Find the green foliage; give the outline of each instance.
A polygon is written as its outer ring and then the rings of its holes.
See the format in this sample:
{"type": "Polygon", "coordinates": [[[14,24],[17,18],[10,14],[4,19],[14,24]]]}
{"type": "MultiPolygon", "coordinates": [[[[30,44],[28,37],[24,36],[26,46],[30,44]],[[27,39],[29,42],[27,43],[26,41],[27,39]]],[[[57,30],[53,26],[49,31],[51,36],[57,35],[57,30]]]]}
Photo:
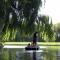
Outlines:
{"type": "Polygon", "coordinates": [[[58,23],[54,25],[55,32],[59,32],[60,30],[60,23],[58,23]]]}
{"type": "Polygon", "coordinates": [[[4,4],[3,0],[0,0],[0,19],[3,19],[4,15],[4,4]]]}
{"type": "Polygon", "coordinates": [[[43,15],[40,17],[38,17],[40,24],[39,22],[39,26],[38,31],[40,32],[40,36],[46,41],[54,41],[55,39],[54,34],[55,36],[54,32],[53,28],[54,30],[52,22],[52,19],[50,23],[49,21],[49,16],[43,15]]]}
{"type": "Polygon", "coordinates": [[[19,37],[22,36],[20,37],[24,36],[27,37],[31,37],[36,30],[39,32],[39,38],[43,39],[41,38],[45,39],[43,40],[53,41],[53,34],[54,36],[53,32],[54,34],[52,27],[53,26],[51,21],[49,24],[49,16],[44,16],[46,15],[39,17],[38,16],[38,9],[41,7],[42,7],[42,1],[40,0],[1,0],[0,3],[0,16],[1,14],[0,19],[0,32],[2,35],[1,34],[0,39],[2,39],[4,41],[12,41],[16,38],[16,34],[19,33],[19,37]],[[37,16],[38,18],[38,19],[37,21],[37,16]],[[36,21],[37,24],[35,24],[36,21]],[[13,17],[10,17],[11,16],[13,17]]]}
{"type": "Polygon", "coordinates": [[[60,35],[59,37],[60,33],[60,23],[58,23],[54,25],[54,31],[56,35],[55,35],[57,43],[58,42],[60,42],[60,35]]]}
{"type": "Polygon", "coordinates": [[[38,12],[39,6],[43,5],[42,4],[41,0],[1,0],[0,3],[0,34],[2,34],[0,37],[4,42],[5,39],[5,41],[14,39],[15,37],[18,30],[19,32],[20,30],[19,34],[20,32],[20,35],[24,36],[23,35],[25,36],[26,34],[27,36],[32,35],[32,34],[35,30],[35,28],[36,28],[34,23],[36,19],[38,12]],[[10,17],[10,13],[12,16],[13,17],[10,17]],[[33,27],[33,28],[32,29],[32,27],[33,27]],[[17,31],[16,31],[16,30],[17,30],[17,31]]]}
{"type": "Polygon", "coordinates": [[[0,28],[1,28],[0,31],[1,35],[2,34],[1,38],[4,40],[14,39],[16,37],[12,38],[12,35],[13,37],[16,33],[15,29],[16,30],[17,28],[17,31],[20,31],[21,36],[22,35],[28,35],[26,36],[33,35],[31,34],[35,31],[35,27],[36,28],[34,23],[36,19],[38,12],[38,10],[42,3],[41,0],[1,0],[0,3],[0,22],[1,20],[0,25],[1,23],[0,28]],[[11,19],[10,17],[10,12],[12,15],[11,19]],[[14,34],[13,32],[14,29],[14,34]],[[15,6],[17,5],[17,7],[15,6]],[[19,4],[17,4],[17,3],[18,3],[19,4]]]}
{"type": "Polygon", "coordinates": [[[17,29],[14,30],[14,29],[11,30],[7,29],[6,32],[2,37],[2,41],[13,41],[15,39],[17,31],[17,29]]]}

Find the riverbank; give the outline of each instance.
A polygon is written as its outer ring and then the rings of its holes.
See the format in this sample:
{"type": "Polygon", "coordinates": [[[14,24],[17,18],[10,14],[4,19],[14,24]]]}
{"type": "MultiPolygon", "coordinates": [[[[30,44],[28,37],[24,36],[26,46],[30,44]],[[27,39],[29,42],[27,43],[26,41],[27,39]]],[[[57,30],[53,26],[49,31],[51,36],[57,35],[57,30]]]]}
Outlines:
{"type": "MultiPolygon", "coordinates": [[[[38,45],[45,46],[60,46],[60,42],[37,42],[38,45]]],[[[0,44],[5,45],[26,45],[32,42],[0,42],[0,44]]]]}

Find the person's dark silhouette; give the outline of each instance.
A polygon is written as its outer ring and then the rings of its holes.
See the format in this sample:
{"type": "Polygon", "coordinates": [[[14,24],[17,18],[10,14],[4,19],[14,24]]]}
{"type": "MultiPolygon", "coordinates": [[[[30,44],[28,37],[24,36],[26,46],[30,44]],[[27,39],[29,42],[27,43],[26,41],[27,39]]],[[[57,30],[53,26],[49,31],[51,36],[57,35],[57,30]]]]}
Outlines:
{"type": "Polygon", "coordinates": [[[38,32],[35,32],[33,36],[33,44],[36,44],[37,40],[38,32]]]}

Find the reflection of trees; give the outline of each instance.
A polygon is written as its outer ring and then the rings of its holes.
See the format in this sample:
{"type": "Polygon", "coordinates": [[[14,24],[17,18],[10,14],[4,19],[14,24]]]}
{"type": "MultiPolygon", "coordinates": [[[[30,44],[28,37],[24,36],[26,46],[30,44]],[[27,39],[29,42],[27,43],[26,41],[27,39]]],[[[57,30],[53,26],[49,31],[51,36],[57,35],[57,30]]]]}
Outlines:
{"type": "Polygon", "coordinates": [[[2,49],[0,49],[0,59],[2,60],[2,49]]]}
{"type": "Polygon", "coordinates": [[[19,59],[20,60],[21,59],[21,60],[33,60],[33,53],[28,53],[28,52],[25,53],[25,52],[21,52],[21,50],[18,50],[16,51],[16,49],[15,50],[14,49],[5,49],[3,50],[2,60],[18,60],[19,59]],[[17,52],[17,53],[16,53],[17,52]]]}
{"type": "Polygon", "coordinates": [[[18,49],[20,50],[8,49],[3,49],[2,53],[3,53],[1,57],[0,55],[0,59],[3,60],[18,60],[16,58],[20,59],[21,60],[37,60],[41,59],[41,56],[43,56],[43,60],[59,60],[59,55],[60,53],[58,48],[53,48],[56,46],[52,47],[49,47],[43,50],[44,51],[40,54],[35,52],[20,52],[23,50],[18,49]],[[36,57],[38,57],[37,54],[39,54],[39,59],[36,57]],[[18,53],[18,55],[16,55],[16,50],[18,53]]]}
{"type": "Polygon", "coordinates": [[[32,56],[31,58],[30,53],[26,52],[27,53],[22,53],[21,58],[23,60],[32,60],[32,56]]]}
{"type": "Polygon", "coordinates": [[[39,60],[37,59],[36,58],[36,52],[30,52],[28,53],[27,51],[26,53],[22,53],[20,58],[22,58],[22,60],[39,60]]]}
{"type": "Polygon", "coordinates": [[[52,48],[51,50],[51,48],[47,48],[47,50],[46,48],[42,54],[44,56],[44,60],[56,60],[56,55],[55,57],[56,52],[57,51],[52,48]]]}
{"type": "Polygon", "coordinates": [[[56,60],[60,60],[60,49],[58,47],[56,50],[56,56],[55,54],[56,60]]]}
{"type": "Polygon", "coordinates": [[[2,60],[15,60],[15,54],[14,50],[7,49],[7,50],[4,49],[3,51],[2,60]]]}
{"type": "Polygon", "coordinates": [[[15,51],[13,50],[10,51],[9,49],[9,59],[11,60],[15,60],[16,56],[15,58],[15,51]]]}
{"type": "Polygon", "coordinates": [[[3,50],[3,55],[2,56],[3,60],[9,60],[9,51],[7,50],[3,50]]]}

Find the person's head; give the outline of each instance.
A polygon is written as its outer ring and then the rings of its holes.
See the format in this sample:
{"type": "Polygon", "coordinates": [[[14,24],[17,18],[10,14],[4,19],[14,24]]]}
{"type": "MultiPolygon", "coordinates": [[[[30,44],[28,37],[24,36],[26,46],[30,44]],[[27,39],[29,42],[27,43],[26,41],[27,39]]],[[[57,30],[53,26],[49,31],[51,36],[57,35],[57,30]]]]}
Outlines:
{"type": "Polygon", "coordinates": [[[30,45],[30,44],[31,43],[27,44],[30,45]]]}
{"type": "Polygon", "coordinates": [[[37,31],[34,33],[34,37],[38,37],[38,32],[37,31]]]}
{"type": "Polygon", "coordinates": [[[36,30],[36,36],[38,36],[38,32],[36,30]]]}

